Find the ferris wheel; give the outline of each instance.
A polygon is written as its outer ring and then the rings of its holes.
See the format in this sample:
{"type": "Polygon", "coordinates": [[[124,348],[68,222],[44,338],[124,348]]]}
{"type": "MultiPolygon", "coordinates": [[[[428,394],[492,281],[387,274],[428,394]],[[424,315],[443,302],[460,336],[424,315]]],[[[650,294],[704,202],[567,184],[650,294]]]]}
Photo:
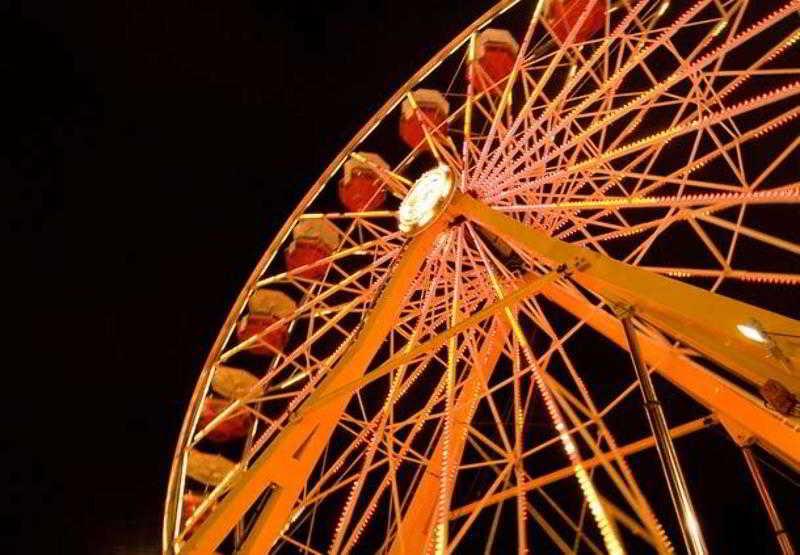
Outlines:
{"type": "Polygon", "coordinates": [[[756,490],[773,532],[771,549],[794,552],[780,509],[762,475],[760,458],[800,472],[800,322],[790,300],[800,286],[799,165],[800,1],[504,0],[459,34],[392,96],[325,169],[266,250],[230,312],[200,375],[175,451],[166,504],[163,541],[165,553],[348,553],[509,552],[582,553],[707,552],[697,492],[684,467],[691,453],[677,450],[684,441],[713,432],[738,448],[750,472],[730,487],[756,490]],[[672,412],[664,396],[687,410],[672,412]]]}

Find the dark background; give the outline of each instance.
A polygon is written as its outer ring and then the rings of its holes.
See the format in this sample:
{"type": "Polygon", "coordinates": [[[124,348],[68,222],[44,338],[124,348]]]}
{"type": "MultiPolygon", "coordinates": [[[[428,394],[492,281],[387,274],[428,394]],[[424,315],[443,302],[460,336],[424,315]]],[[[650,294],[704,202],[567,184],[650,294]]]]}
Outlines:
{"type": "Polygon", "coordinates": [[[434,53],[488,6],[486,2],[385,2],[351,1],[324,2],[114,0],[95,7],[41,2],[7,7],[0,18],[0,82],[11,98],[3,102],[2,188],[13,204],[8,245],[18,259],[11,298],[27,336],[35,338],[14,368],[3,410],[10,423],[2,438],[9,493],[0,518],[9,526],[3,540],[20,552],[35,552],[154,553],[159,550],[163,498],[175,441],[197,374],[233,300],[264,249],[311,183],[371,114],[434,53]],[[41,301],[44,311],[28,309],[29,301],[41,301]]]}
{"type": "MultiPolygon", "coordinates": [[[[4,244],[10,265],[7,301],[12,327],[35,339],[20,350],[14,332],[9,337],[21,360],[5,367],[1,454],[8,467],[1,520],[10,528],[3,539],[19,553],[156,553],[159,549],[163,496],[177,433],[198,371],[229,307],[260,254],[309,185],[373,111],[426,60],[490,4],[478,1],[309,2],[142,0],[100,6],[12,5],[0,17],[0,69],[5,93],[0,174],[4,205],[11,207],[4,244]]],[[[729,507],[731,527],[739,526],[753,507],[729,507]]],[[[719,527],[710,532],[720,537],[727,532],[719,527]]]]}

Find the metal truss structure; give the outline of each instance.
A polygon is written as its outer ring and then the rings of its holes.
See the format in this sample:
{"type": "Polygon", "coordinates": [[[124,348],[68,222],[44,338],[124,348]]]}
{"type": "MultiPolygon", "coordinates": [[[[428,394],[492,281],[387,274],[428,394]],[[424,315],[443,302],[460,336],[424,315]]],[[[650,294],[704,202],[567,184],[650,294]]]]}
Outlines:
{"type": "Polygon", "coordinates": [[[166,505],[164,553],[368,552],[405,553],[545,549],[549,552],[672,552],[679,542],[690,554],[708,551],[675,443],[681,438],[721,428],[739,446],[755,481],[731,486],[757,488],[783,554],[794,549],[753,454],[753,447],[795,472],[800,471],[800,323],[789,301],[800,285],[800,238],[796,226],[780,224],[799,215],[798,155],[800,1],[694,0],[690,2],[581,0],[566,37],[554,33],[553,3],[503,0],[452,41],[389,100],[324,171],[266,251],[230,312],[200,376],[176,449],[166,505]],[[389,195],[383,207],[343,212],[333,206],[331,191],[348,159],[370,166],[389,195]],[[487,27],[508,29],[520,43],[509,74],[478,91],[468,72],[479,72],[477,38],[487,27]],[[302,266],[287,269],[280,258],[299,222],[331,222],[340,233],[338,249],[302,266]],[[282,290],[297,304],[257,334],[243,340],[234,333],[254,293],[266,289],[282,290]],[[390,150],[400,104],[407,103],[425,139],[387,168],[362,155],[365,149],[390,150]],[[253,378],[211,420],[201,420],[204,403],[220,393],[215,381],[233,369],[253,378]],[[668,381],[700,415],[670,425],[650,374],[668,381]],[[653,503],[636,458],[656,452],[673,504],[653,503]],[[453,107],[438,124],[419,105],[414,90],[433,84],[453,107]],[[221,447],[208,442],[215,429],[244,414],[251,420],[246,437],[221,447]],[[255,357],[251,347],[279,329],[289,334],[286,345],[255,357]],[[426,208],[432,186],[418,176],[438,167],[446,194],[426,208]],[[599,4],[604,25],[588,38],[579,35],[599,4]],[[403,209],[420,219],[412,232],[398,230],[397,216],[403,209]],[[660,522],[675,515],[683,538],[670,538],[660,522]],[[185,498],[191,491],[202,500],[189,512],[185,498]]]}

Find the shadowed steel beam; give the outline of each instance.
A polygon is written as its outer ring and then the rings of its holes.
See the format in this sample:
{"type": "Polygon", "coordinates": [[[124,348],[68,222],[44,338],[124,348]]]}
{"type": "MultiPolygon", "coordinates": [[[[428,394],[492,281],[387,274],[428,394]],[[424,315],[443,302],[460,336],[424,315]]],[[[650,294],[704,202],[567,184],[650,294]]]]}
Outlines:
{"type": "Polygon", "coordinates": [[[497,317],[491,326],[488,338],[481,348],[482,357],[478,364],[470,366],[469,373],[465,379],[458,398],[453,407],[453,428],[448,438],[441,436],[411,501],[406,510],[389,552],[394,555],[424,553],[432,538],[433,525],[440,479],[443,469],[445,447],[449,450],[451,459],[456,462],[461,459],[471,420],[481,396],[501,354],[509,329],[502,318],[497,317]]]}
{"type": "Polygon", "coordinates": [[[783,525],[782,521],[773,503],[771,495],[753,454],[751,446],[747,445],[743,445],[741,449],[748,467],[752,476],[769,518],[774,535],[783,555],[794,555],[795,551],[789,536],[783,525]]]}
{"type": "Polygon", "coordinates": [[[685,479],[671,438],[665,416],[648,371],[643,361],[636,332],[628,311],[620,316],[633,366],[635,370],[651,430],[656,441],[657,451],[666,477],[669,490],[678,519],[685,544],[689,553],[700,555],[708,552],[685,479]]]}

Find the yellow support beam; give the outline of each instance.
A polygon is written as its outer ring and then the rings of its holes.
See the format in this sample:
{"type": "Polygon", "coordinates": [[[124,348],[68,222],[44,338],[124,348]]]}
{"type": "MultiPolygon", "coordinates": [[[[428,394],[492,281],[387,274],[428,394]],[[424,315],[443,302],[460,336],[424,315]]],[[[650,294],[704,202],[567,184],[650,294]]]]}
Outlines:
{"type": "MultiPolygon", "coordinates": [[[[262,554],[267,552],[278,538],[288,521],[292,510],[306,484],[307,480],[340,420],[341,416],[350,400],[350,395],[344,395],[332,400],[315,413],[290,422],[248,468],[234,479],[230,490],[204,523],[196,530],[180,550],[181,553],[203,555],[213,552],[267,487],[272,490],[241,550],[242,555],[262,554]]],[[[359,377],[365,372],[376,353],[394,326],[410,286],[427,256],[437,236],[448,224],[449,218],[446,213],[430,227],[411,240],[397,264],[393,267],[391,276],[357,336],[306,403],[311,403],[359,377]]]]}
{"type": "MultiPolygon", "coordinates": [[[[791,466],[800,470],[800,419],[784,417],[767,409],[762,401],[714,374],[682,354],[670,345],[641,334],[639,340],[643,359],[650,366],[654,367],[660,374],[727,422],[731,422],[748,435],[752,436],[760,445],[791,466]]],[[[616,317],[589,302],[578,293],[569,291],[562,286],[555,284],[542,288],[541,294],[566,310],[622,348],[628,348],[622,324],[616,317]]]]}
{"type": "Polygon", "coordinates": [[[461,388],[460,393],[453,406],[453,426],[448,438],[441,436],[405,513],[389,552],[393,555],[427,553],[432,537],[434,518],[440,479],[443,471],[445,447],[449,450],[449,458],[453,461],[460,461],[467,437],[468,429],[479,400],[483,393],[493,370],[501,354],[509,329],[502,318],[497,317],[492,324],[487,338],[481,349],[482,356],[479,364],[471,366],[461,388]]]}
{"type": "MultiPolygon", "coordinates": [[[[480,501],[467,504],[452,510],[450,514],[451,521],[471,514],[475,511],[513,498],[522,492],[532,491],[561,480],[574,477],[575,468],[571,465],[532,479],[523,484],[514,486],[503,491],[498,492],[480,501]]],[[[647,437],[635,442],[619,447],[613,452],[609,451],[583,461],[584,468],[590,469],[602,465],[604,461],[610,460],[615,455],[622,457],[626,457],[655,446],[655,438],[647,437]]],[[[678,438],[705,428],[715,423],[714,419],[706,417],[691,421],[671,429],[670,434],[672,438],[678,438]]]]}
{"type": "Polygon", "coordinates": [[[769,379],[778,381],[792,391],[800,393],[800,325],[796,320],[618,261],[597,252],[553,238],[497,211],[463,193],[456,193],[450,208],[461,214],[524,251],[555,266],[569,264],[579,266],[572,279],[609,300],[634,307],[637,315],[673,337],[687,344],[751,383],[761,385],[769,379]],[[745,338],[736,327],[754,322],[770,335],[774,347],[745,338]]]}
{"type": "Polygon", "coordinates": [[[545,285],[554,281],[560,277],[559,272],[551,272],[544,275],[528,274],[520,281],[517,288],[502,299],[480,310],[444,331],[411,349],[398,353],[371,371],[366,375],[322,396],[318,396],[304,404],[295,417],[301,419],[317,411],[321,407],[337,397],[348,396],[372,382],[386,375],[399,366],[410,363],[419,356],[434,352],[458,334],[463,333],[498,313],[532,296],[545,285]]]}

